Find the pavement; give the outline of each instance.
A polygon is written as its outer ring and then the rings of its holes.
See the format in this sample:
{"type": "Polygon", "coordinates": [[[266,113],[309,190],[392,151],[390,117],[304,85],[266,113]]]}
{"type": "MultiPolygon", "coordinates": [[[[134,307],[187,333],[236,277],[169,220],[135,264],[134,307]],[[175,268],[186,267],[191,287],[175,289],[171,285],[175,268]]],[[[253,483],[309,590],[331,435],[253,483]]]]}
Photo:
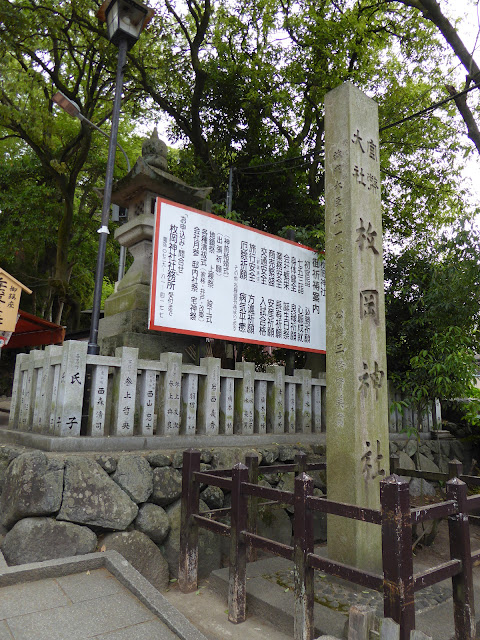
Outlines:
{"type": "Polygon", "coordinates": [[[233,625],[228,621],[222,597],[203,584],[193,594],[182,594],[173,582],[171,591],[161,594],[116,551],[106,552],[8,567],[0,553],[0,640],[246,640],[289,640],[292,636],[281,633],[272,625],[253,615],[242,625],[233,625]]]}
{"type": "MultiPolygon", "coordinates": [[[[247,592],[248,617],[244,623],[236,625],[229,622],[227,612],[228,569],[217,570],[192,593],[184,594],[179,591],[177,583],[173,582],[168,592],[161,594],[117,552],[110,551],[7,568],[0,555],[0,640],[290,640],[293,636],[293,593],[280,579],[277,583],[274,577],[292,569],[292,564],[282,558],[266,558],[248,565],[247,592]]],[[[416,615],[416,628],[436,640],[451,640],[454,634],[452,601],[449,599],[416,615]]],[[[316,637],[324,634],[342,639],[348,611],[340,611],[316,603],[315,608],[316,637]]],[[[480,602],[480,577],[477,570],[475,577],[476,602],[480,602]]]]}
{"type": "Polygon", "coordinates": [[[104,553],[95,553],[82,556],[9,567],[3,561],[0,567],[0,640],[85,640],[93,638],[97,640],[207,640],[199,631],[117,552],[109,551],[104,553]]]}

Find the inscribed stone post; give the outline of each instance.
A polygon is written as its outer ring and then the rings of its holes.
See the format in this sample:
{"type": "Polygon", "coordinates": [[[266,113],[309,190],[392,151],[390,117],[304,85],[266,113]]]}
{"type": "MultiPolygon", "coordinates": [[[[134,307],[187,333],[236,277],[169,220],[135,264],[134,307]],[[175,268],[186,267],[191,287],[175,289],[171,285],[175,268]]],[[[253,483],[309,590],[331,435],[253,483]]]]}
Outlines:
{"type": "Polygon", "coordinates": [[[97,365],[93,369],[90,393],[89,409],[89,413],[87,431],[87,435],[101,437],[105,435],[106,406],[106,402],[108,386],[108,374],[109,366],[97,365]]]}
{"type": "Polygon", "coordinates": [[[219,428],[220,410],[219,406],[220,402],[220,367],[221,363],[220,359],[210,357],[200,359],[200,365],[206,369],[206,375],[203,376],[199,384],[198,401],[198,433],[204,435],[215,435],[219,433],[219,428]]]}
{"type": "Polygon", "coordinates": [[[85,380],[87,353],[87,343],[79,341],[67,341],[62,348],[62,357],[58,382],[54,378],[54,386],[58,384],[57,398],[53,433],[57,436],[79,436],[82,414],[83,397],[85,380]]]}
{"type": "Polygon", "coordinates": [[[182,385],[182,400],[181,423],[181,434],[190,435],[195,435],[196,431],[196,421],[198,394],[198,374],[194,373],[189,373],[184,376],[184,381],[182,385]]]}
{"type": "Polygon", "coordinates": [[[22,361],[27,358],[27,354],[18,354],[15,365],[14,382],[12,387],[11,406],[8,425],[9,429],[16,429],[18,426],[21,405],[22,383],[23,376],[22,371],[22,361]]]}
{"type": "Polygon", "coordinates": [[[220,426],[219,433],[225,435],[232,435],[234,430],[234,399],[235,395],[234,390],[234,378],[224,377],[221,387],[220,404],[220,426]]]}
{"type": "Polygon", "coordinates": [[[273,375],[273,381],[267,386],[267,433],[283,433],[285,429],[284,422],[284,416],[285,404],[284,400],[285,388],[285,367],[278,365],[269,365],[266,372],[273,375]]]}
{"type": "MultiPolygon", "coordinates": [[[[326,282],[327,336],[327,447],[328,495],[331,500],[379,509],[379,482],[388,472],[388,412],[383,271],[378,122],[377,105],[349,82],[328,93],[325,99],[326,159],[326,282]]],[[[338,561],[374,571],[381,569],[381,532],[379,526],[349,519],[328,516],[328,556],[338,561]]]]}
{"type": "Polygon", "coordinates": [[[254,406],[254,429],[255,433],[266,434],[267,399],[267,382],[263,380],[257,380],[255,383],[254,406]]]}
{"type": "Polygon", "coordinates": [[[254,386],[255,364],[246,362],[236,362],[236,370],[243,372],[243,377],[237,380],[234,401],[234,429],[235,433],[245,435],[252,435],[254,432],[254,386]]]}
{"type": "Polygon", "coordinates": [[[158,430],[159,434],[170,436],[179,434],[180,430],[181,383],[182,377],[182,354],[170,352],[166,352],[161,354],[160,358],[161,362],[166,364],[167,368],[163,378],[163,383],[161,386],[159,409],[159,426],[158,430]]]}
{"type": "Polygon", "coordinates": [[[151,370],[143,370],[140,378],[139,401],[139,421],[137,429],[137,435],[152,436],[153,434],[155,418],[155,395],[157,383],[156,372],[151,370]]]}
{"type": "Polygon", "coordinates": [[[115,357],[120,360],[120,366],[114,376],[113,397],[113,410],[112,423],[113,431],[111,435],[120,436],[133,436],[134,428],[136,399],[138,350],[136,348],[124,347],[116,348],[115,357]]]}

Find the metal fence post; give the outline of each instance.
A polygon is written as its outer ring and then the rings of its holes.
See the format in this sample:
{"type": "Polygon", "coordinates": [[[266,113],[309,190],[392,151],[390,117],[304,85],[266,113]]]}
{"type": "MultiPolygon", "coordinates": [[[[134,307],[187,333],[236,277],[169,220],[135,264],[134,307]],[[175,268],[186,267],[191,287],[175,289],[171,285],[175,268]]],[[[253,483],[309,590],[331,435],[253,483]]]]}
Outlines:
{"type": "MultiPolygon", "coordinates": [[[[249,495],[248,501],[247,524],[247,529],[250,533],[257,534],[258,503],[258,498],[249,495]]],[[[245,461],[248,468],[248,482],[252,484],[258,484],[258,479],[259,459],[257,455],[253,454],[247,454],[245,457],[245,461]]],[[[252,544],[248,544],[247,549],[247,562],[254,562],[257,558],[257,551],[252,544]]]]}
{"type": "Polygon", "coordinates": [[[182,487],[180,539],[179,570],[179,586],[182,592],[187,593],[197,590],[198,570],[198,526],[193,517],[199,510],[199,484],[194,478],[193,473],[200,470],[200,452],[192,448],[183,452],[182,487]]]}
{"type": "Polygon", "coordinates": [[[462,564],[462,572],[452,577],[455,632],[455,640],[474,640],[476,633],[471,552],[468,514],[467,509],[467,485],[457,478],[447,481],[447,499],[456,501],[458,508],[458,512],[448,517],[448,521],[450,541],[450,554],[452,559],[459,559],[462,564]]]}
{"type": "Polygon", "coordinates": [[[463,466],[461,462],[456,459],[449,461],[448,466],[448,472],[449,480],[450,480],[454,478],[460,478],[460,477],[463,473],[463,466]]]}
{"type": "Polygon", "coordinates": [[[314,604],[314,570],[308,563],[308,554],[314,552],[313,527],[313,513],[307,504],[307,498],[313,494],[313,479],[303,472],[295,478],[294,489],[294,548],[295,576],[295,602],[294,625],[294,640],[313,640],[314,626],[313,616],[314,604]]]}
{"type": "Polygon", "coordinates": [[[295,474],[297,476],[303,473],[306,473],[307,469],[307,456],[305,452],[301,451],[295,455],[295,463],[297,467],[295,474]]]}
{"type": "Polygon", "coordinates": [[[231,516],[231,536],[229,582],[228,613],[228,619],[234,623],[243,622],[246,618],[246,544],[242,532],[246,530],[247,520],[247,497],[242,492],[242,483],[248,482],[248,468],[239,462],[232,469],[231,516]]]}
{"type": "Polygon", "coordinates": [[[390,457],[390,470],[391,474],[397,474],[397,470],[399,467],[399,456],[393,453],[390,457]]]}
{"type": "Polygon", "coordinates": [[[381,481],[380,487],[382,516],[382,542],[384,601],[384,618],[391,618],[400,625],[400,640],[410,640],[410,633],[415,627],[414,590],[412,547],[412,533],[409,488],[409,483],[402,481],[397,475],[392,475],[381,481]]]}

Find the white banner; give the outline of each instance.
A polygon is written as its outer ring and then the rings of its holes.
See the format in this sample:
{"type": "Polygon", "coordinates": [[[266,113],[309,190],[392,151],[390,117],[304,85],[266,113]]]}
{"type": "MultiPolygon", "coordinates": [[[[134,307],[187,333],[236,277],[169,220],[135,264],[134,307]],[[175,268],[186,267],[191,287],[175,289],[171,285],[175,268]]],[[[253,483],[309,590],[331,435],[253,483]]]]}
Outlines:
{"type": "Polygon", "coordinates": [[[152,271],[149,329],[206,336],[216,338],[310,351],[325,352],[326,335],[325,312],[325,275],[324,260],[318,260],[315,251],[298,244],[218,217],[158,198],[156,206],[152,271]]]}

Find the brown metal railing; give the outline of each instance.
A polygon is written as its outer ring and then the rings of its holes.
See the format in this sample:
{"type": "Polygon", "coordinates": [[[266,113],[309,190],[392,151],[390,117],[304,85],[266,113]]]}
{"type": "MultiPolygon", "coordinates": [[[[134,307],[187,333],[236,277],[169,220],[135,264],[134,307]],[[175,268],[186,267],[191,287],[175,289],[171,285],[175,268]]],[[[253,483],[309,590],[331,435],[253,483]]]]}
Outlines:
{"type": "MultiPolygon", "coordinates": [[[[230,557],[228,618],[235,623],[244,621],[246,616],[246,563],[255,557],[255,550],[259,549],[295,561],[295,605],[294,640],[313,640],[314,570],[320,570],[325,573],[383,593],[385,618],[391,618],[400,625],[400,640],[408,640],[415,627],[415,592],[449,578],[452,578],[455,633],[456,640],[475,640],[475,625],[472,569],[474,561],[480,558],[480,551],[472,554],[470,547],[468,513],[480,508],[480,496],[467,497],[467,484],[451,474],[461,475],[461,465],[455,461],[449,466],[449,474],[442,474],[447,481],[447,500],[437,504],[410,509],[409,484],[395,474],[383,479],[380,485],[380,510],[369,509],[313,496],[313,481],[306,472],[313,469],[325,468],[325,463],[307,464],[305,454],[299,454],[294,464],[262,467],[262,471],[288,471],[296,473],[294,493],[257,486],[258,461],[255,455],[247,457],[248,466],[239,463],[230,470],[200,473],[200,452],[193,450],[184,451],[183,472],[182,515],[180,539],[179,585],[183,592],[197,590],[198,544],[198,528],[202,527],[231,538],[230,557]],[[383,574],[378,575],[319,556],[314,553],[313,514],[315,510],[379,525],[382,529],[382,548],[383,574]],[[426,520],[448,517],[451,558],[448,562],[413,575],[412,525],[426,520]],[[294,505],[293,545],[286,545],[256,535],[256,508],[259,499],[265,499],[274,504],[294,505]],[[229,510],[221,509],[199,514],[199,483],[213,485],[231,491],[230,526],[213,520],[229,510]]],[[[414,475],[410,470],[396,469],[404,475],[414,475]]]]}

